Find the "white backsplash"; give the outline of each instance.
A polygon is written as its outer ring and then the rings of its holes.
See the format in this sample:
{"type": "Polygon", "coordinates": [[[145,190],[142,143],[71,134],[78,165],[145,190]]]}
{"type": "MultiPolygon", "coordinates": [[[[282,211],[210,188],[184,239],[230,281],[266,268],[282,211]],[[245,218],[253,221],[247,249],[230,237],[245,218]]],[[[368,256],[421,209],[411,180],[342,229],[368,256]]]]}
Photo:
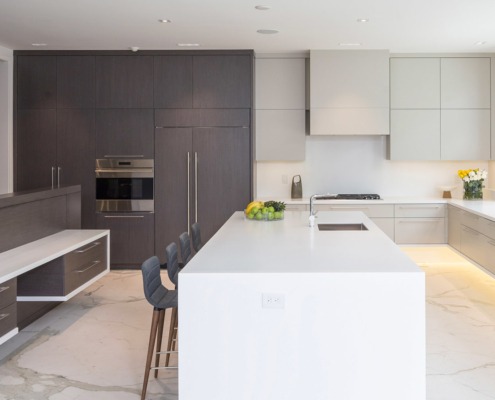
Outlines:
{"type": "MultiPolygon", "coordinates": [[[[256,162],[256,198],[290,198],[292,175],[302,175],[303,197],[308,197],[314,193],[377,193],[384,197],[398,197],[402,196],[421,197],[441,197],[442,193],[440,186],[459,186],[452,192],[454,197],[462,197],[461,181],[457,176],[458,169],[479,168],[489,169],[487,187],[495,187],[495,162],[476,161],[391,161],[386,159],[387,149],[387,138],[383,136],[320,136],[322,137],[306,137],[306,159],[302,162],[256,162]],[[286,176],[288,183],[283,183],[286,176]]],[[[488,192],[486,197],[490,198],[492,193],[488,192]]]]}

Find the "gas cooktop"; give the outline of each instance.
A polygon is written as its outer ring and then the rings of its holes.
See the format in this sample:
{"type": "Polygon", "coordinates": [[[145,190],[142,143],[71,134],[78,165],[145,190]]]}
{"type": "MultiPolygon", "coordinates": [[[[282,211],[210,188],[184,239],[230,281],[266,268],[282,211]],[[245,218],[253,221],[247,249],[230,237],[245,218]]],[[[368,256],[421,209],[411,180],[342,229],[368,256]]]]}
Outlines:
{"type": "Polygon", "coordinates": [[[336,195],[335,199],[340,200],[379,200],[381,199],[379,195],[377,194],[340,194],[336,195]]]}

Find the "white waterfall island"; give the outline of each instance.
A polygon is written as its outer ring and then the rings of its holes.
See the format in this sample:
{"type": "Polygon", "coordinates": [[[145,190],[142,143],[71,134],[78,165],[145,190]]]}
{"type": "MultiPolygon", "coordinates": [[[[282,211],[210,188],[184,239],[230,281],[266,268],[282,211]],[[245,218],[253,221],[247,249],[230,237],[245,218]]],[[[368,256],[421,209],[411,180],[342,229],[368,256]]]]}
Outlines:
{"type": "Polygon", "coordinates": [[[283,221],[265,222],[245,220],[242,212],[237,212],[190,262],[179,276],[179,331],[180,341],[179,364],[179,395],[181,400],[330,400],[425,400],[425,302],[424,273],[384,234],[364,214],[357,212],[319,212],[314,227],[308,227],[308,212],[287,212],[283,221]],[[364,223],[368,231],[320,231],[317,226],[322,223],[364,223]]]}

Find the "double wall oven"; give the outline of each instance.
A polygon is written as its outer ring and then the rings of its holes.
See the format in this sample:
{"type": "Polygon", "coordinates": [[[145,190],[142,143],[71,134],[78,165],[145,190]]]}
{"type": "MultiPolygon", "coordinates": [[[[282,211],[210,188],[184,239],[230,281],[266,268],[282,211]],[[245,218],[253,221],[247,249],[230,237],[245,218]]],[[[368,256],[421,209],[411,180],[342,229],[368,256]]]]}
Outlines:
{"type": "Polygon", "coordinates": [[[96,159],[96,206],[97,212],[154,212],[154,161],[151,159],[113,159],[96,159]]]}

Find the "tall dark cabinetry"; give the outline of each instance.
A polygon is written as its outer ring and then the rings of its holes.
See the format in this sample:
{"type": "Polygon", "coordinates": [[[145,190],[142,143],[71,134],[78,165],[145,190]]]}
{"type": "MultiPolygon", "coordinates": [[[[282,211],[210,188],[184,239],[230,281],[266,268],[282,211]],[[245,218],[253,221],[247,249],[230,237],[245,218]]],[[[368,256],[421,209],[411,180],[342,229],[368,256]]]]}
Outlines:
{"type": "Polygon", "coordinates": [[[16,190],[21,191],[61,185],[82,184],[82,228],[90,228],[94,226],[94,154],[95,148],[94,81],[94,56],[37,56],[26,55],[17,57],[17,76],[16,161],[16,190]]]}
{"type": "Polygon", "coordinates": [[[15,190],[27,190],[50,186],[82,184],[82,228],[107,228],[111,230],[111,257],[113,266],[136,266],[155,253],[163,260],[164,247],[197,220],[201,225],[203,241],[208,240],[233,212],[242,209],[252,196],[252,140],[251,127],[253,56],[252,51],[141,51],[137,54],[123,51],[15,51],[15,190]],[[155,159],[155,213],[126,215],[97,214],[95,208],[95,158],[134,157],[155,159]]]}

